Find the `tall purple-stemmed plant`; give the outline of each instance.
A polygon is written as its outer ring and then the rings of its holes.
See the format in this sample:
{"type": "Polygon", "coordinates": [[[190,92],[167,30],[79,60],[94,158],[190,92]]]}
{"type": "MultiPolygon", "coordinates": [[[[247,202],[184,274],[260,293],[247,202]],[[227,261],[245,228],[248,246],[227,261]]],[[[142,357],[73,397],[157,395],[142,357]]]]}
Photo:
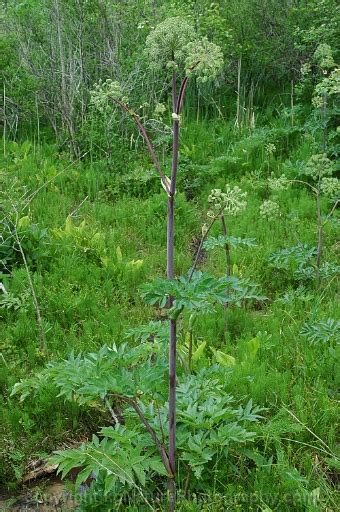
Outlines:
{"type": "MultiPolygon", "coordinates": [[[[104,89],[100,86],[94,91],[93,100],[99,106],[103,99],[112,99],[123,110],[129,114],[135,123],[146,144],[155,168],[159,175],[163,187],[167,195],[168,208],[167,215],[167,279],[175,279],[174,256],[175,199],[179,152],[180,130],[180,120],[188,81],[190,76],[195,74],[197,81],[205,82],[216,77],[223,64],[222,54],[218,46],[210,42],[205,38],[199,40],[193,28],[184,18],[169,18],[155,28],[147,38],[146,55],[152,63],[159,67],[168,69],[172,67],[172,120],[173,130],[172,161],[170,179],[163,171],[161,165],[145,127],[138,116],[128,105],[123,95],[120,85],[110,81],[104,89]],[[177,91],[177,70],[181,68],[186,72],[177,91]]],[[[169,474],[169,512],[175,511],[176,501],[175,479],[176,475],[176,352],[176,334],[177,322],[175,318],[169,318],[169,411],[168,415],[169,431],[169,442],[167,458],[164,464],[169,474]]],[[[168,305],[170,310],[174,299],[170,297],[168,305]]]]}

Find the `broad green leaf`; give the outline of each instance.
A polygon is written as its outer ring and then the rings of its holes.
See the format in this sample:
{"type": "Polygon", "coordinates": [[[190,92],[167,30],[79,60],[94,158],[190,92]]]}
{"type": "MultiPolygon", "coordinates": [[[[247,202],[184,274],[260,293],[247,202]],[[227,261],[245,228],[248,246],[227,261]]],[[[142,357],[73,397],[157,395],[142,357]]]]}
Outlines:
{"type": "Polygon", "coordinates": [[[194,361],[198,361],[203,354],[206,346],[206,341],[203,341],[197,348],[193,353],[192,356],[192,360],[194,361]]]}
{"type": "Polygon", "coordinates": [[[141,484],[144,487],[146,483],[146,476],[145,472],[143,468],[140,464],[136,464],[133,466],[133,470],[141,484]]]}
{"type": "Polygon", "coordinates": [[[260,347],[260,339],[257,337],[253,338],[247,342],[246,346],[246,350],[245,359],[248,361],[253,361],[256,357],[258,351],[260,347]]]}
{"type": "Polygon", "coordinates": [[[30,220],[29,216],[22,216],[18,221],[18,227],[21,228],[26,228],[30,224],[30,220]]]}
{"type": "Polygon", "coordinates": [[[153,459],[149,461],[149,465],[152,470],[161,475],[167,476],[168,474],[163,464],[160,460],[154,459],[153,459]]]}
{"type": "Polygon", "coordinates": [[[234,357],[219,350],[214,350],[216,349],[211,348],[214,354],[216,361],[223,366],[228,367],[232,367],[236,365],[236,360],[234,357]]]}
{"type": "Polygon", "coordinates": [[[21,146],[21,152],[26,156],[29,152],[32,146],[31,142],[27,140],[23,142],[21,146]]]}
{"type": "Polygon", "coordinates": [[[144,262],[143,260],[130,260],[126,265],[126,266],[131,268],[138,269],[142,267],[144,262]]]}

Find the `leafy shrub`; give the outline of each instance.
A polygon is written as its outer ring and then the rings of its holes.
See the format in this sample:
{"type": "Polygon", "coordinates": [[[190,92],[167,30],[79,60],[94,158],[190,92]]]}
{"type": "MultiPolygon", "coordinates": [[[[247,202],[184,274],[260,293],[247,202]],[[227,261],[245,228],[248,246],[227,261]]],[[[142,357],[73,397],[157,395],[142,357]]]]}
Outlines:
{"type": "Polygon", "coordinates": [[[31,223],[29,217],[22,217],[18,222],[18,226],[15,226],[11,221],[3,220],[0,224],[0,273],[7,274],[15,267],[23,265],[22,257],[17,240],[19,239],[26,259],[30,267],[34,270],[39,266],[44,266],[51,256],[51,252],[48,243],[49,237],[47,228],[40,228],[38,224],[31,223]]]}
{"type": "Polygon", "coordinates": [[[339,342],[340,340],[340,322],[330,318],[314,323],[305,323],[301,329],[300,334],[308,338],[311,343],[334,341],[339,342]]]}
{"type": "MultiPolygon", "coordinates": [[[[164,443],[167,432],[168,405],[165,398],[167,389],[165,376],[167,368],[164,356],[165,342],[154,338],[152,343],[145,342],[133,349],[125,344],[109,347],[104,345],[98,352],[75,356],[71,354],[65,361],[49,364],[45,370],[29,379],[16,384],[12,394],[19,394],[21,400],[39,394],[48,385],[54,385],[59,391],[59,397],[96,407],[106,404],[115,423],[114,427],[104,427],[90,441],[70,450],[56,452],[51,461],[59,463],[59,470],[65,477],[74,466],[82,468],[77,477],[78,486],[93,473],[104,483],[104,495],[113,490],[121,496],[133,488],[148,485],[155,490],[158,482],[155,475],[167,475],[166,469],[160,458],[153,434],[164,443]],[[137,416],[143,420],[138,422],[137,416]]],[[[228,378],[222,367],[217,365],[200,370],[196,375],[180,375],[177,388],[178,398],[177,421],[178,428],[177,443],[179,462],[182,472],[188,466],[192,473],[192,478],[209,487],[211,479],[206,477],[212,469],[223,472],[224,465],[231,452],[238,452],[240,445],[255,440],[255,432],[249,429],[250,424],[261,420],[260,407],[254,407],[251,400],[243,407],[228,393],[228,378]]],[[[152,324],[146,329],[152,332],[160,326],[152,324]]]]}

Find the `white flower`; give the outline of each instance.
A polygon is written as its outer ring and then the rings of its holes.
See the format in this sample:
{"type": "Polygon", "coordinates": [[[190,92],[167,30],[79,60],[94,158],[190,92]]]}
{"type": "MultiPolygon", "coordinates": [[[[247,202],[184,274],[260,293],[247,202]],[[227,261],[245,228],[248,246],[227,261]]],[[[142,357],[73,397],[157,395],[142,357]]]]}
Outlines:
{"type": "Polygon", "coordinates": [[[320,188],[322,193],[327,196],[333,198],[337,198],[340,194],[340,183],[339,179],[330,177],[323,177],[321,181],[320,188]]]}
{"type": "Polygon", "coordinates": [[[185,53],[184,49],[188,43],[196,38],[196,34],[193,26],[185,19],[181,17],[171,17],[159,24],[148,36],[146,40],[146,54],[150,62],[154,68],[161,68],[165,65],[172,68],[178,66],[179,63],[185,61],[185,53]]]}
{"type": "Polygon", "coordinates": [[[311,63],[309,62],[304,63],[301,67],[301,71],[300,69],[302,75],[306,75],[310,73],[311,69],[311,63]]]}
{"type": "Polygon", "coordinates": [[[271,200],[266,200],[261,204],[260,209],[260,215],[268,220],[272,220],[280,214],[280,209],[278,203],[275,202],[271,200]]]}
{"type": "Polygon", "coordinates": [[[90,104],[96,107],[99,111],[103,112],[107,110],[108,108],[112,109],[110,99],[116,99],[121,101],[126,102],[127,100],[123,95],[122,89],[119,83],[108,78],[105,82],[100,81],[99,83],[95,84],[94,89],[90,93],[90,104]]]}
{"type": "Polygon", "coordinates": [[[166,106],[162,103],[157,103],[155,107],[155,111],[154,112],[156,117],[162,117],[163,115],[166,111],[166,106]]]}
{"type": "Polygon", "coordinates": [[[334,67],[335,64],[334,61],[331,47],[327,44],[319,44],[317,48],[314,53],[314,58],[318,63],[320,67],[326,70],[327,69],[334,67]]]}
{"type": "Polygon", "coordinates": [[[280,191],[285,190],[288,188],[289,184],[290,183],[285,174],[280,175],[282,176],[277,177],[272,173],[271,177],[269,178],[268,179],[268,184],[269,188],[273,191],[280,191]]]}
{"type": "Polygon", "coordinates": [[[334,163],[324,154],[314,154],[310,158],[304,166],[302,170],[302,174],[309,176],[315,181],[326,176],[330,176],[334,171],[334,163]]]}
{"type": "Polygon", "coordinates": [[[269,143],[265,145],[265,152],[266,152],[268,156],[270,156],[274,155],[276,151],[276,147],[275,144],[269,143]]]}
{"type": "Polygon", "coordinates": [[[205,37],[203,39],[188,43],[185,48],[186,56],[186,60],[185,62],[188,75],[192,73],[197,76],[197,81],[203,83],[216,78],[223,66],[223,55],[220,47],[211,42],[205,37]]]}
{"type": "Polygon", "coordinates": [[[175,69],[185,64],[187,74],[194,73],[197,77],[198,81],[205,82],[216,77],[223,64],[223,57],[220,48],[206,38],[199,39],[193,26],[184,17],[174,17],[167,19],[158,25],[147,37],[145,54],[154,68],[158,69],[164,67],[171,69],[175,69]]]}
{"type": "Polygon", "coordinates": [[[340,68],[336,68],[331,72],[329,76],[324,78],[321,82],[316,85],[315,90],[315,94],[318,96],[324,96],[329,95],[327,96],[338,95],[340,92],[340,68]]]}
{"type": "Polygon", "coordinates": [[[242,212],[246,208],[247,204],[246,198],[248,193],[242,191],[237,185],[232,188],[228,183],[226,186],[225,192],[222,192],[221,189],[213,189],[208,197],[208,201],[210,206],[210,210],[208,212],[208,216],[213,217],[219,214],[225,213],[229,215],[235,216],[242,212]]]}

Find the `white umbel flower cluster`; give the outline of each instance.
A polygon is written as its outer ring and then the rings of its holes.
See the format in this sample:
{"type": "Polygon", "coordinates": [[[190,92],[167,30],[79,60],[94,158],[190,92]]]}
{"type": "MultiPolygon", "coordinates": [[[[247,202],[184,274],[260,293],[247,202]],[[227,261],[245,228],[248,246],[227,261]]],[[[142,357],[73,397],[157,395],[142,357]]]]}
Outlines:
{"type": "Polygon", "coordinates": [[[334,67],[335,63],[334,61],[331,47],[327,44],[319,44],[314,53],[314,58],[321,68],[326,70],[334,67]]]}
{"type": "Polygon", "coordinates": [[[194,27],[185,19],[181,17],[171,17],[159,24],[148,36],[146,40],[146,46],[145,53],[153,68],[159,69],[165,65],[171,68],[176,68],[180,62],[184,62],[186,55],[185,48],[188,43],[196,39],[196,35],[194,27]]]}
{"type": "Polygon", "coordinates": [[[127,101],[123,94],[122,89],[119,82],[108,79],[103,82],[101,81],[96,84],[90,94],[90,104],[96,107],[99,111],[104,112],[108,109],[112,110],[112,104],[109,99],[114,99],[121,100],[125,103],[127,101]]]}
{"type": "Polygon", "coordinates": [[[261,204],[260,209],[260,215],[268,220],[272,220],[279,216],[280,212],[279,204],[271,200],[266,200],[261,204]]]}
{"type": "Polygon", "coordinates": [[[232,188],[228,183],[223,193],[221,189],[213,189],[210,194],[208,198],[209,207],[208,216],[213,218],[220,214],[224,213],[228,215],[235,216],[242,212],[246,208],[247,204],[247,192],[243,192],[237,185],[232,188]]]}
{"type": "Polygon", "coordinates": [[[184,18],[180,17],[173,17],[167,19],[158,25],[147,37],[145,53],[153,68],[158,69],[165,67],[172,69],[176,69],[180,67],[185,67],[187,75],[192,74],[196,75],[198,81],[203,82],[215,79],[223,65],[223,56],[220,48],[205,37],[200,39],[198,37],[193,26],[184,18]]]}
{"type": "Polygon", "coordinates": [[[197,81],[203,83],[215,79],[223,66],[223,55],[220,47],[211,42],[205,37],[201,40],[198,40],[187,44],[186,49],[187,55],[185,63],[188,75],[192,73],[197,76],[197,81]]]}
{"type": "Polygon", "coordinates": [[[315,181],[317,181],[322,178],[327,176],[331,176],[334,171],[334,163],[328,158],[326,154],[314,154],[310,158],[304,166],[302,170],[302,174],[309,176],[315,181]]]}
{"type": "Polygon", "coordinates": [[[289,187],[290,183],[288,179],[285,174],[280,175],[282,176],[276,177],[272,172],[271,177],[268,178],[268,185],[270,190],[275,191],[281,191],[285,190],[289,187]]]}
{"type": "Polygon", "coordinates": [[[339,198],[340,194],[340,180],[336,178],[328,177],[324,177],[321,181],[320,188],[322,193],[326,196],[332,198],[339,198]]]}

